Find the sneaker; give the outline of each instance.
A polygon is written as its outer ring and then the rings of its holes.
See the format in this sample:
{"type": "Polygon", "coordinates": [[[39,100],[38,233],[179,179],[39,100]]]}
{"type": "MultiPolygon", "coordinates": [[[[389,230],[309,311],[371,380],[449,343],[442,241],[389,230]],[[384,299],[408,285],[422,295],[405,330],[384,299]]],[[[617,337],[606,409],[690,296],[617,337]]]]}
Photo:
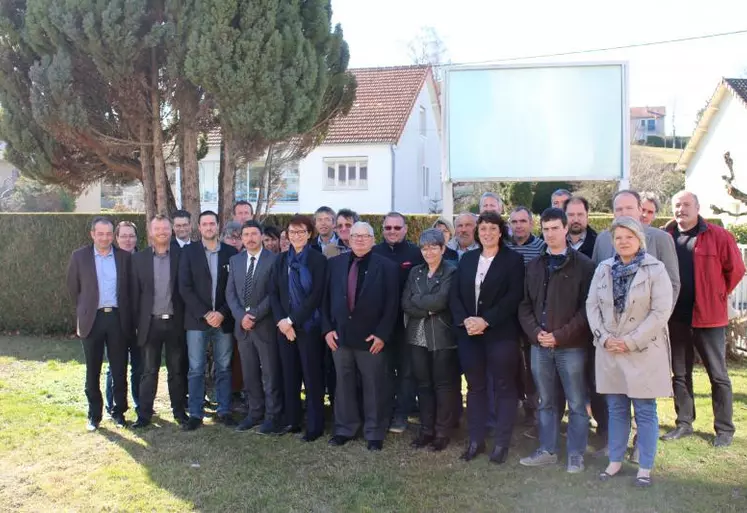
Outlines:
{"type": "Polygon", "coordinates": [[[572,455],[568,457],[567,472],[573,474],[580,473],[584,471],[584,464],[583,455],[572,455]]]}
{"type": "Polygon", "coordinates": [[[398,433],[404,433],[407,427],[407,424],[404,418],[395,417],[392,421],[389,428],[389,432],[400,434],[398,433]]]}
{"type": "Polygon", "coordinates": [[[557,455],[539,449],[531,455],[527,457],[520,459],[520,463],[521,465],[530,467],[541,466],[556,464],[557,462],[557,455]]]}

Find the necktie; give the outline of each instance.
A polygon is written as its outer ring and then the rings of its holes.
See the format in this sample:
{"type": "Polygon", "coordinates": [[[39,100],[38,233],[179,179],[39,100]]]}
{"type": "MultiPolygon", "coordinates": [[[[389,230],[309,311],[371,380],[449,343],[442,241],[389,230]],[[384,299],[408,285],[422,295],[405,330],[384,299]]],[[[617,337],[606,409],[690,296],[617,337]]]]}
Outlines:
{"type": "Polygon", "coordinates": [[[255,268],[256,257],[251,255],[249,267],[245,276],[244,291],[244,306],[247,307],[249,306],[249,302],[254,283],[253,276],[255,268]]]}
{"type": "Polygon", "coordinates": [[[360,258],[353,258],[352,262],[350,266],[348,277],[347,290],[347,302],[350,313],[353,311],[355,305],[357,286],[358,274],[358,270],[360,258]]]}

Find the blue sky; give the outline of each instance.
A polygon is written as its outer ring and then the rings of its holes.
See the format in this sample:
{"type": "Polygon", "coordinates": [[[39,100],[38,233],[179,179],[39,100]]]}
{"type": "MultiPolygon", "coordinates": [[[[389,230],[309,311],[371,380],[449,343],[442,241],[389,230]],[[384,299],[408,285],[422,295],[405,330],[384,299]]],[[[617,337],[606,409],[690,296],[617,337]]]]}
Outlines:
{"type": "MultiPolygon", "coordinates": [[[[335,22],[341,22],[351,50],[351,67],[389,66],[409,63],[406,43],[417,34],[422,26],[433,26],[444,40],[452,62],[463,63],[614,46],[747,29],[747,0],[711,0],[706,2],[581,0],[509,2],[498,0],[379,0],[372,2],[361,0],[332,0],[335,22]]],[[[689,135],[694,127],[695,112],[706,102],[722,77],[747,77],[747,33],[735,36],[632,49],[593,53],[544,61],[568,61],[627,60],[630,64],[630,101],[633,106],[667,106],[667,132],[671,134],[673,113],[678,135],[689,135]]]]}

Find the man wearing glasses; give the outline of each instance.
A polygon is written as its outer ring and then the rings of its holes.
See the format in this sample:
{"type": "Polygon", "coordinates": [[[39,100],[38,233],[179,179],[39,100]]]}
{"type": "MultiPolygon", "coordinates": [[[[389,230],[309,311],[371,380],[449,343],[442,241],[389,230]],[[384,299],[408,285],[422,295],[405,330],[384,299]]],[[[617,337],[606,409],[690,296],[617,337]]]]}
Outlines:
{"type": "Polygon", "coordinates": [[[410,353],[405,343],[403,316],[400,299],[411,268],[424,262],[421,252],[417,246],[406,240],[407,226],[405,217],[397,212],[391,212],[385,216],[383,223],[383,231],[384,241],[374,247],[373,252],[386,257],[396,264],[399,269],[399,286],[396,297],[399,310],[390,348],[388,353],[392,387],[390,393],[392,401],[393,415],[389,430],[394,433],[403,433],[407,426],[407,418],[414,408],[416,387],[413,377],[409,355],[410,353]]]}

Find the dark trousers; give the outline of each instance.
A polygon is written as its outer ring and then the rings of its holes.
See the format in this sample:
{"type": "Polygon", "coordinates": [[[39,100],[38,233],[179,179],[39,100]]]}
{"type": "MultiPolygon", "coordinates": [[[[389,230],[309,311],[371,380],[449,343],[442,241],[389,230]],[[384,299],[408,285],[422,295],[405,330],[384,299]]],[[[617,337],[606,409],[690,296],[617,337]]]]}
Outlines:
{"type": "Polygon", "coordinates": [[[510,340],[496,341],[486,340],[482,337],[461,337],[458,344],[459,356],[468,383],[467,406],[468,428],[471,442],[484,443],[487,429],[487,416],[489,409],[488,380],[488,372],[491,372],[496,408],[495,442],[497,446],[508,447],[517,414],[517,403],[516,374],[519,370],[520,354],[519,342],[510,340]]]}
{"type": "Polygon", "coordinates": [[[82,343],[86,365],[85,392],[88,402],[88,418],[95,422],[101,422],[103,410],[103,399],[100,386],[100,381],[105,347],[109,360],[113,382],[113,396],[112,415],[121,415],[128,409],[126,375],[127,347],[125,339],[122,333],[117,309],[109,313],[98,311],[91,331],[87,337],[82,339],[82,343]]]}
{"type": "Polygon", "coordinates": [[[320,435],[324,430],[324,349],[326,345],[323,340],[319,329],[315,329],[308,333],[300,329],[296,329],[296,340],[290,343],[282,333],[278,333],[279,356],[282,369],[285,421],[288,425],[301,426],[303,413],[300,393],[302,380],[305,388],[307,419],[306,432],[311,435],[320,435]]]}
{"type": "Polygon", "coordinates": [[[410,345],[413,373],[416,381],[420,408],[421,434],[428,436],[447,437],[457,420],[458,403],[461,399],[459,387],[460,379],[457,349],[446,349],[431,351],[424,347],[410,345]]]}
{"type": "Polygon", "coordinates": [[[282,379],[278,345],[274,334],[267,338],[261,337],[255,332],[251,332],[246,336],[240,337],[237,341],[239,348],[245,392],[247,396],[247,401],[250,417],[256,421],[264,419],[280,423],[283,406],[281,385],[282,379]]]}
{"type": "Polygon", "coordinates": [[[187,350],[183,327],[175,324],[174,318],[166,320],[154,317],[151,321],[146,342],[141,351],[143,365],[139,391],[140,405],[139,417],[149,421],[153,415],[153,405],[157,391],[162,352],[165,346],[165,358],[168,375],[167,382],[172,412],[176,418],[185,416],[186,405],[187,381],[185,366],[187,359],[187,350]]]}
{"type": "Polygon", "coordinates": [[[589,399],[592,415],[597,424],[597,435],[607,436],[609,420],[608,403],[604,395],[598,393],[596,387],[595,355],[596,351],[596,346],[592,346],[588,351],[588,357],[586,361],[586,372],[588,387],[589,399]]]}
{"type": "Polygon", "coordinates": [[[520,399],[524,399],[524,410],[527,416],[535,417],[539,401],[537,389],[532,373],[531,360],[531,345],[524,339],[521,340],[521,367],[517,375],[517,386],[520,399]]]}
{"type": "Polygon", "coordinates": [[[389,399],[386,381],[387,377],[387,358],[385,353],[372,354],[366,350],[351,349],[341,345],[333,354],[337,374],[334,412],[335,416],[335,427],[334,434],[347,437],[355,437],[363,423],[364,437],[368,440],[383,440],[388,426],[389,399]],[[358,395],[358,374],[360,376],[363,404],[363,422],[361,422],[358,395]]]}
{"type": "Polygon", "coordinates": [[[387,347],[388,365],[390,377],[390,394],[394,418],[405,420],[415,410],[416,384],[412,369],[411,352],[405,340],[404,332],[397,330],[393,338],[394,342],[387,347]]]}
{"type": "Polygon", "coordinates": [[[734,433],[732,397],[732,388],[726,365],[725,327],[707,328],[693,328],[685,323],[672,319],[669,323],[672,357],[673,387],[678,426],[691,426],[696,417],[692,376],[694,360],[694,347],[698,350],[710,380],[714,421],[714,429],[717,433],[734,433]]]}
{"type": "MultiPolygon", "coordinates": [[[[140,348],[138,347],[136,338],[133,336],[127,343],[127,353],[126,358],[128,358],[130,367],[130,389],[132,399],[136,412],[139,412],[140,405],[139,402],[139,384],[141,379],[142,361],[140,348]]],[[[111,369],[111,365],[107,365],[105,388],[105,406],[107,413],[111,414],[114,397],[113,390],[113,381],[111,369]]],[[[127,365],[127,360],[124,365],[127,365]]],[[[106,352],[108,361],[108,354],[106,352]]]]}
{"type": "Polygon", "coordinates": [[[336,380],[336,374],[333,356],[331,349],[324,343],[324,382],[325,390],[329,398],[331,406],[334,407],[336,380]]]}

